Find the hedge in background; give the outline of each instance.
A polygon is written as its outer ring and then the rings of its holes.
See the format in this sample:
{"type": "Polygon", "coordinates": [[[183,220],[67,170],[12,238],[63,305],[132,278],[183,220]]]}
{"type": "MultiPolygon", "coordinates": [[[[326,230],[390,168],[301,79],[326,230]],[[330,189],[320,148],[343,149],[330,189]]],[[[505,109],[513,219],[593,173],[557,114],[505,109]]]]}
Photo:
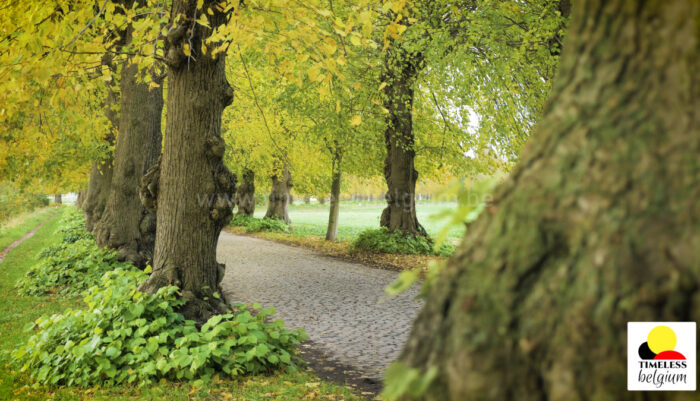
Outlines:
{"type": "Polygon", "coordinates": [[[230,224],[231,226],[242,227],[248,232],[259,232],[263,231],[268,232],[289,232],[289,226],[281,220],[266,218],[259,219],[242,214],[240,215],[236,215],[232,220],[230,224]]]}
{"type": "Polygon", "coordinates": [[[415,236],[407,235],[401,232],[392,232],[385,228],[373,229],[362,231],[352,245],[352,249],[381,253],[405,254],[416,255],[432,255],[449,256],[453,252],[455,247],[450,245],[443,245],[437,250],[434,249],[433,243],[429,238],[422,236],[415,236]]]}

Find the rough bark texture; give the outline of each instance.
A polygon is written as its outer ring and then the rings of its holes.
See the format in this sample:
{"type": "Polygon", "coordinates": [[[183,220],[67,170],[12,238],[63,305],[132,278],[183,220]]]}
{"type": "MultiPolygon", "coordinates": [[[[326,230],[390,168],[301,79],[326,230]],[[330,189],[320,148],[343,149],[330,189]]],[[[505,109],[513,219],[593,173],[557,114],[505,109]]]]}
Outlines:
{"type": "Polygon", "coordinates": [[[268,207],[265,217],[273,219],[281,220],[288,224],[291,223],[288,213],[288,207],[290,203],[291,196],[290,193],[292,184],[290,171],[286,168],[281,173],[271,177],[272,183],[271,191],[268,200],[268,207]]]}
{"type": "MultiPolygon", "coordinates": [[[[222,161],[225,145],[221,135],[221,114],[233,99],[233,91],[226,80],[225,69],[225,51],[214,58],[200,53],[202,41],[213,33],[210,29],[194,22],[198,2],[175,0],[172,7],[167,44],[166,60],[168,67],[167,123],[162,158],[159,164],[150,170],[144,179],[145,189],[141,191],[147,203],[157,207],[157,224],[153,272],[139,290],[151,293],[166,285],[178,285],[187,303],[180,312],[187,318],[202,322],[214,314],[225,312],[228,306],[213,293],[222,294],[219,284],[224,274],[224,265],[216,262],[216,248],[220,231],[232,216],[231,200],[235,192],[235,177],[227,170],[222,161]],[[186,57],[182,48],[189,43],[193,57],[186,57]],[[180,14],[185,17],[176,20],[180,14]]],[[[226,17],[216,7],[216,1],[203,2],[203,10],[211,9],[214,13],[208,17],[212,29],[226,23],[226,17]]]]}
{"type": "MultiPolygon", "coordinates": [[[[93,231],[97,222],[101,219],[111,187],[113,171],[113,154],[111,151],[105,160],[93,162],[88,187],[82,206],[83,212],[86,218],[86,229],[91,232],[93,231]]],[[[119,114],[116,106],[119,102],[119,97],[114,88],[109,87],[103,107],[104,113],[111,124],[113,130],[105,135],[105,140],[110,146],[114,145],[115,137],[114,133],[119,125],[119,114]]],[[[106,66],[114,71],[115,67],[111,55],[107,54],[102,58],[102,64],[106,66]]]]}
{"type": "Polygon", "coordinates": [[[700,321],[700,203],[700,164],[696,161],[700,150],[697,113],[700,108],[699,56],[700,5],[694,0],[584,0],[574,2],[572,28],[565,44],[560,71],[542,121],[511,177],[495,191],[494,201],[470,227],[464,241],[429,291],[427,300],[399,360],[423,371],[435,366],[439,373],[421,399],[482,401],[685,400],[698,399],[695,392],[627,392],[626,387],[626,325],[628,321],[700,321]]]}
{"type": "Polygon", "coordinates": [[[93,163],[91,171],[90,178],[83,209],[86,219],[86,229],[91,232],[94,230],[96,224],[100,219],[103,213],[108,195],[110,190],[113,170],[113,155],[111,154],[103,161],[93,163]]]}
{"type": "Polygon", "coordinates": [[[402,49],[399,42],[395,42],[386,53],[384,71],[384,80],[387,84],[385,91],[386,99],[384,103],[385,107],[389,112],[385,132],[385,144],[387,152],[384,167],[384,174],[388,188],[386,198],[388,205],[383,211],[380,220],[380,225],[392,231],[400,230],[408,235],[416,235],[427,236],[425,229],[419,223],[416,215],[415,204],[415,189],[418,173],[414,166],[415,153],[414,148],[414,136],[412,122],[412,111],[414,95],[414,85],[418,74],[423,64],[422,54],[410,53],[402,49]]]}
{"type": "Polygon", "coordinates": [[[339,213],[340,201],[341,177],[341,156],[337,153],[333,159],[332,170],[331,197],[328,226],[325,239],[329,241],[335,241],[337,238],[339,213]]]}
{"type": "Polygon", "coordinates": [[[236,215],[245,214],[243,215],[253,216],[255,208],[255,196],[254,171],[246,169],[242,175],[242,183],[238,186],[235,197],[235,203],[238,208],[236,215]]]}
{"type": "MultiPolygon", "coordinates": [[[[138,191],[142,177],[148,168],[155,164],[161,149],[161,117],[163,105],[163,94],[162,87],[149,89],[149,84],[137,82],[138,67],[129,60],[124,63],[121,74],[121,98],[119,134],[117,138],[114,153],[114,168],[111,188],[101,220],[96,224],[95,231],[97,243],[102,247],[108,247],[118,250],[120,260],[128,261],[142,268],[152,262],[155,238],[156,220],[155,212],[147,209],[141,204],[138,191]]],[[[130,29],[127,33],[127,38],[131,36],[130,29]]]]}
{"type": "Polygon", "coordinates": [[[55,194],[54,197],[54,203],[57,204],[62,204],[62,194],[55,194]]]}

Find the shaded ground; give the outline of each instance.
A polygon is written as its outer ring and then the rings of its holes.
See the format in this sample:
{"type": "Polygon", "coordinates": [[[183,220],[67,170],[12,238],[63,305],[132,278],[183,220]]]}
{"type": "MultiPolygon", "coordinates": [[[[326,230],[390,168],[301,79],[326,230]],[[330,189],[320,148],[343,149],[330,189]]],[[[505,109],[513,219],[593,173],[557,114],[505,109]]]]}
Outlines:
{"type": "Polygon", "coordinates": [[[301,248],[289,246],[270,241],[222,232],[219,240],[218,259],[228,266],[222,286],[228,298],[235,302],[259,302],[264,306],[276,306],[278,316],[285,321],[290,328],[305,328],[310,338],[309,347],[303,347],[312,367],[321,375],[337,380],[346,377],[351,384],[355,384],[362,390],[374,392],[378,389],[384,370],[397,356],[408,334],[412,322],[421,304],[415,300],[418,290],[416,286],[400,296],[383,301],[385,287],[395,279],[398,273],[342,261],[301,248]]]}

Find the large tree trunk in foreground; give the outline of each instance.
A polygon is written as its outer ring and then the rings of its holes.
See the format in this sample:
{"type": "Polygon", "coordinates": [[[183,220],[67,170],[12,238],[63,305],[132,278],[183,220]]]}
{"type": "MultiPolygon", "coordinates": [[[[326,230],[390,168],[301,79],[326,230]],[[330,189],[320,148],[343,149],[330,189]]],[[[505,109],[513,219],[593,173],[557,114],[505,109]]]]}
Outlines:
{"type": "Polygon", "coordinates": [[[161,117],[163,105],[163,94],[162,87],[149,89],[149,84],[137,82],[138,67],[130,64],[132,60],[127,60],[122,68],[121,79],[121,106],[120,127],[114,152],[114,168],[111,189],[102,218],[95,229],[97,243],[102,247],[109,247],[118,251],[120,260],[128,261],[142,268],[152,262],[155,238],[156,220],[155,212],[144,208],[139,198],[139,189],[141,178],[149,167],[155,164],[160,154],[162,137],[161,132],[161,117]]]}
{"type": "Polygon", "coordinates": [[[246,168],[242,175],[242,183],[238,186],[235,197],[235,203],[238,208],[236,215],[240,215],[242,214],[253,217],[255,208],[255,192],[254,171],[246,168]]]}
{"type": "Polygon", "coordinates": [[[268,207],[265,217],[273,219],[281,220],[288,224],[291,222],[288,213],[288,207],[290,203],[291,196],[290,193],[292,184],[290,171],[285,167],[282,172],[271,177],[272,183],[271,191],[268,200],[268,207]]]}
{"type": "Polygon", "coordinates": [[[425,229],[419,223],[416,215],[415,202],[415,189],[418,173],[414,166],[415,153],[414,148],[414,136],[412,124],[412,110],[414,95],[414,85],[418,74],[423,64],[422,54],[410,53],[402,49],[400,43],[394,41],[387,52],[385,60],[384,80],[387,84],[385,91],[385,108],[389,111],[385,133],[385,144],[387,152],[384,168],[384,174],[388,188],[386,199],[388,204],[381,214],[380,225],[392,231],[400,230],[408,235],[415,235],[427,236],[425,229]]]}
{"type": "Polygon", "coordinates": [[[628,321],[700,321],[700,265],[697,258],[700,241],[700,164],[696,163],[700,148],[697,113],[700,108],[699,56],[700,6],[694,0],[652,0],[644,2],[625,0],[575,1],[571,32],[564,48],[561,67],[544,117],[514,172],[496,191],[495,200],[470,227],[465,240],[431,288],[426,302],[399,360],[423,371],[435,366],[439,373],[421,398],[426,400],[561,401],[604,400],[697,400],[697,394],[688,392],[627,392],[626,387],[626,325],[628,321]]]}
{"type": "MultiPolygon", "coordinates": [[[[156,195],[157,224],[153,272],[139,290],[151,293],[166,285],[178,285],[187,302],[180,312],[187,318],[202,322],[214,314],[225,312],[228,306],[213,293],[222,294],[219,284],[224,274],[224,265],[216,262],[216,248],[220,231],[232,218],[231,200],[235,192],[235,177],[227,170],[222,161],[225,145],[221,135],[221,118],[223,110],[232,102],[233,91],[225,78],[225,51],[212,59],[210,54],[200,54],[202,41],[211,35],[211,29],[191,23],[197,10],[195,1],[175,0],[172,5],[166,60],[168,67],[167,123],[161,164],[147,175],[145,185],[151,196],[156,195]],[[188,43],[192,50],[192,58],[186,57],[182,49],[188,43]],[[173,22],[181,14],[185,15],[178,23],[173,22]]],[[[226,18],[216,7],[217,1],[204,1],[202,12],[211,9],[214,14],[209,16],[210,25],[215,28],[225,23],[226,18]]]]}
{"type": "Polygon", "coordinates": [[[326,235],[325,239],[329,241],[335,241],[337,238],[339,214],[341,182],[341,155],[337,154],[333,159],[332,172],[331,195],[329,218],[326,235]]]}

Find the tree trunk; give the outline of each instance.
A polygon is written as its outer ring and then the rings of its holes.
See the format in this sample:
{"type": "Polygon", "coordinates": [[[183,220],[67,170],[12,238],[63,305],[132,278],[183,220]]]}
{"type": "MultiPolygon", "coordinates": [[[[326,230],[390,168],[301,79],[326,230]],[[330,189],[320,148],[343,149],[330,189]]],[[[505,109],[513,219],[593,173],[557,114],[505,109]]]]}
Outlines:
{"type": "MultiPolygon", "coordinates": [[[[149,84],[137,82],[138,69],[129,59],[124,62],[121,73],[121,98],[119,134],[117,138],[114,153],[114,167],[111,190],[108,197],[103,215],[95,229],[97,243],[102,247],[109,247],[118,251],[120,260],[132,262],[136,266],[143,268],[152,262],[155,238],[156,220],[155,212],[144,208],[139,198],[139,189],[141,178],[151,166],[155,164],[161,151],[161,117],[163,105],[163,94],[162,87],[149,89],[149,84]]],[[[155,83],[162,84],[161,80],[154,78],[155,83]]],[[[130,28],[127,32],[127,39],[131,36],[130,28]]]]}
{"type": "Polygon", "coordinates": [[[242,182],[237,189],[235,197],[235,202],[238,207],[237,216],[242,214],[253,217],[255,208],[255,194],[254,171],[246,168],[242,176],[242,182]]]}
{"type": "Polygon", "coordinates": [[[324,205],[325,205],[326,201],[326,198],[324,197],[319,197],[319,204],[324,205]]]}
{"type": "Polygon", "coordinates": [[[57,204],[62,204],[62,194],[55,194],[54,197],[54,203],[57,204]]]}
{"type": "MultiPolygon", "coordinates": [[[[163,286],[172,285],[178,286],[187,302],[180,311],[187,319],[203,322],[213,315],[225,312],[228,306],[218,298],[223,295],[219,284],[224,275],[224,265],[216,262],[216,250],[219,234],[232,216],[231,200],[235,192],[235,178],[222,163],[225,147],[221,134],[221,118],[223,110],[232,102],[233,92],[226,79],[225,70],[226,52],[220,53],[212,59],[210,53],[201,55],[202,41],[211,35],[212,29],[194,23],[198,1],[175,0],[172,7],[167,42],[166,62],[168,66],[167,122],[161,162],[146,174],[142,189],[146,203],[157,206],[157,223],[153,271],[149,278],[139,289],[152,294],[163,286]],[[186,56],[183,51],[184,44],[190,45],[191,57],[186,56]]],[[[226,22],[226,16],[218,10],[216,1],[205,0],[201,12],[207,11],[210,24],[213,30],[226,22]]]]}
{"type": "Polygon", "coordinates": [[[698,399],[695,392],[627,392],[626,387],[627,321],[700,321],[700,265],[697,258],[700,239],[700,164],[696,163],[700,148],[697,112],[700,108],[699,51],[700,8],[694,0],[584,0],[574,2],[572,27],[563,51],[562,61],[544,117],[509,179],[495,191],[494,201],[470,227],[464,241],[433,284],[399,360],[424,372],[433,366],[439,372],[420,399],[485,401],[684,400],[698,399]]]}
{"type": "Polygon", "coordinates": [[[325,239],[329,241],[335,241],[337,237],[339,214],[341,181],[341,156],[337,153],[333,159],[332,170],[332,176],[331,193],[329,217],[327,231],[325,239]]]}
{"type": "Polygon", "coordinates": [[[423,56],[419,53],[411,53],[402,49],[400,42],[394,41],[385,55],[384,80],[387,84],[385,91],[385,108],[389,111],[385,131],[385,144],[387,152],[384,168],[384,175],[389,189],[386,195],[387,207],[383,210],[380,220],[380,225],[392,231],[399,231],[412,236],[427,236],[427,233],[418,221],[415,206],[415,189],[418,173],[414,166],[415,153],[414,148],[414,134],[412,128],[412,110],[414,95],[414,85],[418,74],[423,64],[423,56]]]}
{"type": "Polygon", "coordinates": [[[85,198],[86,192],[87,191],[83,190],[78,193],[78,194],[76,202],[76,206],[79,210],[82,209],[85,198]]]}
{"type": "MultiPolygon", "coordinates": [[[[104,161],[93,162],[88,187],[82,207],[86,220],[86,230],[92,232],[97,222],[101,219],[111,187],[113,171],[113,154],[111,151],[104,161]]],[[[114,133],[119,125],[119,114],[116,106],[119,102],[119,95],[110,85],[107,89],[107,94],[103,106],[104,113],[111,125],[113,129],[105,135],[105,140],[110,147],[114,145],[115,137],[114,133]]],[[[102,64],[110,69],[114,72],[116,67],[113,62],[111,55],[107,54],[102,58],[102,64]]]]}
{"type": "Polygon", "coordinates": [[[104,210],[108,194],[110,190],[112,177],[113,165],[113,156],[111,153],[104,161],[93,163],[87,193],[85,198],[83,210],[86,218],[86,230],[92,232],[96,224],[100,219],[104,210]]]}
{"type": "Polygon", "coordinates": [[[272,185],[270,194],[268,198],[268,208],[265,217],[273,219],[281,220],[288,224],[291,223],[288,213],[288,206],[290,202],[290,191],[292,186],[291,175],[288,169],[285,167],[281,174],[275,175],[271,177],[272,181],[272,185]]]}
{"type": "Polygon", "coordinates": [[[310,204],[310,197],[309,195],[305,195],[303,198],[304,204],[310,204]]]}

